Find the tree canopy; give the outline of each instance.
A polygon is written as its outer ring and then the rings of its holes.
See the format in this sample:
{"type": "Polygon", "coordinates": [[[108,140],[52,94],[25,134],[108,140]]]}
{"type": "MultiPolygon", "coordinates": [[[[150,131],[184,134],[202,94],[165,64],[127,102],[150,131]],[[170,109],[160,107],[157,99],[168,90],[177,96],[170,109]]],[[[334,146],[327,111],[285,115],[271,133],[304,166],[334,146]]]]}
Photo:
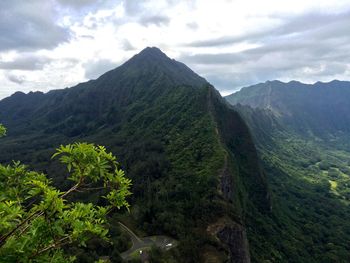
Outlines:
{"type": "Polygon", "coordinates": [[[6,129],[1,123],[0,126],[0,137],[1,137],[5,135],[6,135],[6,129]]]}
{"type": "MultiPolygon", "coordinates": [[[[130,207],[125,198],[131,194],[129,190],[131,181],[125,177],[124,172],[119,168],[115,157],[106,151],[104,147],[86,143],[77,143],[59,147],[53,157],[58,158],[67,168],[68,178],[73,184],[68,190],[64,191],[57,189],[45,174],[29,170],[26,166],[18,162],[5,166],[0,164],[0,257],[3,262],[67,262],[74,261],[74,257],[64,255],[62,247],[73,242],[83,246],[90,237],[95,236],[108,240],[108,229],[106,225],[106,215],[114,208],[130,207]],[[71,200],[80,200],[75,195],[88,191],[100,191],[104,196],[104,205],[98,205],[71,200]]],[[[0,125],[0,131],[3,136],[6,130],[0,125]]]]}

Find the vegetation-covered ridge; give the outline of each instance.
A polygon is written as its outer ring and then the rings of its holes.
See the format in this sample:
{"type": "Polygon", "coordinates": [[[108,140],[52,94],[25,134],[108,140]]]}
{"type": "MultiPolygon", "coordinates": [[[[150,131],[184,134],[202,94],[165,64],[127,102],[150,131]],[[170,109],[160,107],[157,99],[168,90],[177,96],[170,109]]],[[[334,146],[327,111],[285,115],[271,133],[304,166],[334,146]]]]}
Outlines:
{"type": "MultiPolygon", "coordinates": [[[[0,101],[0,119],[8,128],[8,135],[0,144],[0,162],[20,160],[53,176],[54,183],[64,189],[69,186],[62,168],[49,159],[57,145],[83,140],[106,146],[108,150],[118,156],[123,169],[132,181],[131,213],[120,216],[112,216],[111,224],[116,225],[120,220],[139,235],[168,235],[178,240],[178,247],[167,252],[153,251],[153,262],[203,262],[208,259],[217,262],[249,262],[250,256],[246,231],[246,223],[249,217],[259,217],[270,211],[270,197],[256,151],[247,127],[235,110],[230,108],[213,87],[183,64],[169,58],[156,48],[147,48],[119,67],[94,80],[69,89],[53,91],[46,94],[38,93],[19,93],[0,101]]],[[[116,236],[115,243],[121,246],[114,251],[119,254],[127,249],[128,241],[116,236]]],[[[100,253],[106,253],[106,249],[86,250],[92,260],[100,253]]],[[[96,203],[101,202],[97,194],[81,196],[96,203]]],[[[69,253],[84,254],[70,249],[69,253]]],[[[111,232],[121,233],[117,228],[111,232]]]]}
{"type": "Polygon", "coordinates": [[[330,140],[343,138],[343,133],[350,134],[350,82],[335,80],[327,83],[317,82],[314,84],[305,84],[295,81],[285,83],[278,81],[269,81],[241,89],[240,91],[226,97],[229,102],[234,105],[239,103],[243,105],[248,105],[254,108],[268,109],[290,130],[292,130],[304,136],[317,137],[330,140]]]}
{"type": "Polygon", "coordinates": [[[350,86],[348,82],[335,81],[328,83],[317,83],[313,85],[305,85],[297,82],[283,83],[274,81],[256,85],[229,96],[229,100],[238,103],[234,107],[247,122],[259,150],[267,176],[273,199],[273,209],[271,215],[261,220],[252,219],[251,224],[260,226],[260,231],[247,229],[253,250],[259,263],[265,260],[277,262],[348,262],[350,257],[348,246],[350,242],[350,222],[346,219],[350,217],[349,198],[350,168],[349,164],[350,156],[348,123],[349,97],[350,86]],[[260,233],[264,233],[265,238],[261,239],[260,233]]]}

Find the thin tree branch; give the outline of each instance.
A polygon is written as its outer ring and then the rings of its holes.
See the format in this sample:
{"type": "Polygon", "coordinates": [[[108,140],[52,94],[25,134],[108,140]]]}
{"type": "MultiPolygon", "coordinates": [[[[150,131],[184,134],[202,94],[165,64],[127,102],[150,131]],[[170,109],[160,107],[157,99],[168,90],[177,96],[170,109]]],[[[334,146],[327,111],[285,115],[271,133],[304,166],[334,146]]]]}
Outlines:
{"type": "Polygon", "coordinates": [[[7,234],[0,237],[0,248],[4,245],[7,239],[11,236],[26,223],[33,219],[34,216],[34,220],[35,219],[40,216],[44,213],[43,211],[41,211],[36,212],[31,215],[19,224],[12,230],[7,234]]]}
{"type": "Polygon", "coordinates": [[[81,190],[85,191],[89,191],[98,190],[107,189],[104,187],[92,187],[88,188],[81,188],[81,190]]]}
{"type": "Polygon", "coordinates": [[[63,198],[67,196],[69,194],[75,191],[77,191],[78,188],[83,184],[84,178],[85,177],[81,177],[79,180],[79,182],[74,185],[74,186],[64,193],[61,197],[63,198]]]}
{"type": "Polygon", "coordinates": [[[30,258],[34,258],[39,255],[51,249],[58,247],[62,247],[62,246],[70,243],[70,241],[65,242],[63,241],[67,241],[66,240],[71,238],[72,237],[69,236],[65,237],[50,245],[40,250],[33,254],[30,258]]]}

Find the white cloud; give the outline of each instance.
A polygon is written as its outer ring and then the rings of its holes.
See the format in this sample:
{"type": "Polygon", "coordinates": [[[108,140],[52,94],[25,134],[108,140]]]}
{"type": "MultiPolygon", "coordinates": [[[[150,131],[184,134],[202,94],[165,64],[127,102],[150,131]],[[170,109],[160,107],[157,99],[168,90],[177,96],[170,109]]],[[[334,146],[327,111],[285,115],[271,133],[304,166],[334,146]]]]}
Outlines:
{"type": "Polygon", "coordinates": [[[100,0],[96,1],[86,0],[35,0],[26,6],[15,0],[2,9],[17,19],[0,18],[4,26],[0,26],[0,86],[0,99],[19,90],[23,91],[36,90],[47,91],[54,88],[64,88],[97,76],[114,65],[120,64],[137,52],[148,46],[157,46],[170,56],[186,63],[198,73],[204,76],[222,92],[226,93],[239,87],[270,79],[280,79],[286,81],[293,79],[307,82],[326,81],[335,78],[350,80],[349,49],[350,37],[348,33],[348,26],[350,22],[350,4],[348,0],[325,1],[303,0],[221,0],[213,1],[205,0],[187,1],[153,0],[140,1],[134,0],[100,0]],[[31,24],[34,29],[33,33],[29,29],[31,24]],[[25,33],[21,39],[20,30],[25,33]],[[38,6],[44,7],[44,13],[42,8],[32,8],[38,6]]]}

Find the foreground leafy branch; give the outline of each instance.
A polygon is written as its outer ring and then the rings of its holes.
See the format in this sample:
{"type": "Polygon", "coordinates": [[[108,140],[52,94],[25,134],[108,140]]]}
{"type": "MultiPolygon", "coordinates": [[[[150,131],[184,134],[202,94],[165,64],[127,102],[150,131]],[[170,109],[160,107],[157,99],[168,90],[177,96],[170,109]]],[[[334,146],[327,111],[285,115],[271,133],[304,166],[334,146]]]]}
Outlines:
{"type": "Polygon", "coordinates": [[[85,143],[75,143],[75,144],[59,147],[53,157],[58,158],[67,168],[69,174],[68,179],[74,183],[67,191],[62,191],[54,187],[50,179],[44,174],[28,170],[27,167],[17,162],[7,166],[0,165],[0,257],[3,262],[67,262],[75,259],[64,256],[62,250],[63,246],[74,242],[80,245],[84,245],[92,235],[97,236],[103,239],[108,239],[108,230],[106,226],[106,215],[114,208],[130,207],[126,199],[130,194],[129,190],[131,183],[125,176],[123,171],[119,168],[115,157],[103,147],[85,143]],[[71,201],[73,194],[83,192],[97,190],[104,192],[105,206],[99,206],[91,203],[75,202],[71,201]]]}
{"type": "Polygon", "coordinates": [[[7,135],[6,134],[6,129],[1,123],[0,125],[0,137],[7,135]]]}

